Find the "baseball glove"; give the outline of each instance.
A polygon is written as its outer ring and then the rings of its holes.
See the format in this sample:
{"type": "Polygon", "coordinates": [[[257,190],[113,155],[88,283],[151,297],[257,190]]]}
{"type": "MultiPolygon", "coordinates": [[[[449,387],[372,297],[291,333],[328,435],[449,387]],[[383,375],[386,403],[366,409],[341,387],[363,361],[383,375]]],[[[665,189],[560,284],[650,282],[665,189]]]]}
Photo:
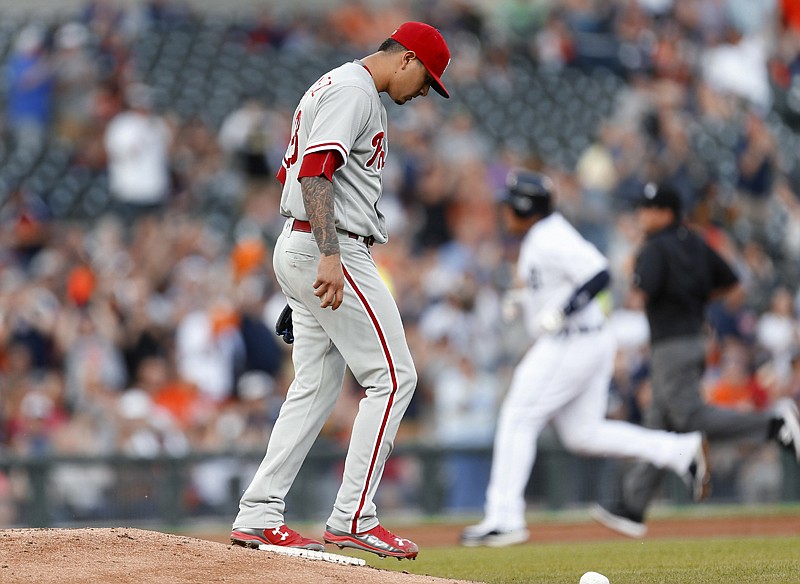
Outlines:
{"type": "Polygon", "coordinates": [[[282,337],[285,343],[290,344],[294,342],[292,314],[292,310],[288,304],[287,304],[276,321],[275,330],[277,335],[282,337]]]}

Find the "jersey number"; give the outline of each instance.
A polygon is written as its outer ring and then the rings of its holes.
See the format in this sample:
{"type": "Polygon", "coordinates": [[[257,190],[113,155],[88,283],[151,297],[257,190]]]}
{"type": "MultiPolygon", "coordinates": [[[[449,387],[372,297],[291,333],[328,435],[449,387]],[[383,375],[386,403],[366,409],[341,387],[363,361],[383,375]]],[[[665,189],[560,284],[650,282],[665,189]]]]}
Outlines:
{"type": "Polygon", "coordinates": [[[302,113],[299,109],[295,118],[292,129],[291,137],[283,162],[284,167],[288,170],[293,165],[297,162],[299,154],[299,132],[301,116],[302,113]]]}

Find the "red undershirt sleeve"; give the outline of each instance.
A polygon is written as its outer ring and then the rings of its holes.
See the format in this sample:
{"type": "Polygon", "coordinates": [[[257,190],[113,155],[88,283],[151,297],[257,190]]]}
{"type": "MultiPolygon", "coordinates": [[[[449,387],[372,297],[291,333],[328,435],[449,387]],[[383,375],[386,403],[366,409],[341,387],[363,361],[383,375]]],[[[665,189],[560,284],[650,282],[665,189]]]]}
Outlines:
{"type": "Polygon", "coordinates": [[[327,150],[310,153],[304,156],[298,175],[298,180],[303,177],[310,177],[323,176],[332,182],[333,173],[342,165],[343,161],[340,153],[333,150],[327,150]]]}

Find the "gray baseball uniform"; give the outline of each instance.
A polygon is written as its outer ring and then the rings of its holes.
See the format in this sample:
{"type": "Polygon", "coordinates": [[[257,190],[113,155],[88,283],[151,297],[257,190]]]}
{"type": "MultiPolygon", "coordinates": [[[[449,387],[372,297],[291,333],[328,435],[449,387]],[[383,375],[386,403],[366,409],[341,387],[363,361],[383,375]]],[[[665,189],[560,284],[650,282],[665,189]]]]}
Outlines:
{"type": "Polygon", "coordinates": [[[387,239],[384,216],[377,210],[377,203],[381,195],[381,175],[387,152],[387,115],[369,72],[358,60],[346,64],[324,75],[305,93],[294,115],[291,140],[284,159],[285,181],[281,201],[281,214],[298,219],[308,220],[298,176],[303,156],[316,152],[334,150],[341,156],[345,163],[332,175],[335,193],[334,206],[336,225],[343,230],[365,236],[373,236],[376,242],[385,243],[387,239]]]}
{"type": "Polygon", "coordinates": [[[295,375],[258,471],[242,497],[234,528],[271,528],[283,524],[284,500],[309,450],[331,412],[341,390],[346,366],[365,391],[354,423],[341,486],[327,525],[343,532],[361,533],[378,525],[373,499],[402,417],[412,397],[417,379],[397,305],[381,278],[369,251],[369,243],[387,241],[384,218],[376,207],[381,194],[381,173],[387,151],[387,116],[371,76],[360,61],[345,64],[320,78],[303,96],[294,114],[291,140],[282,166],[285,180],[280,210],[288,219],[275,247],[273,260],[276,277],[292,309],[295,339],[292,355],[295,375]],[[321,254],[308,226],[298,174],[304,154],[328,150],[339,152],[344,164],[333,174],[334,205],[345,283],[344,303],[335,311],[322,308],[312,286],[321,254]]]}

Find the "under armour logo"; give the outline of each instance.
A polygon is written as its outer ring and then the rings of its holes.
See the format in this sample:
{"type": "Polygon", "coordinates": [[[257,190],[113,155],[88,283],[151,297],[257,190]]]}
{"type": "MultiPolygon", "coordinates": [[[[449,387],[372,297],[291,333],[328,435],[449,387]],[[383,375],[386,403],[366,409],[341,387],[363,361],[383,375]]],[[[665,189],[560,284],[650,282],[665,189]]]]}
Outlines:
{"type": "Polygon", "coordinates": [[[289,535],[288,531],[284,533],[280,531],[280,527],[276,527],[272,532],[273,535],[280,535],[281,537],[281,541],[283,541],[287,539],[289,535]]]}
{"type": "Polygon", "coordinates": [[[404,538],[395,537],[395,541],[397,542],[397,545],[401,547],[405,545],[406,544],[406,540],[402,539],[404,538]]]}

